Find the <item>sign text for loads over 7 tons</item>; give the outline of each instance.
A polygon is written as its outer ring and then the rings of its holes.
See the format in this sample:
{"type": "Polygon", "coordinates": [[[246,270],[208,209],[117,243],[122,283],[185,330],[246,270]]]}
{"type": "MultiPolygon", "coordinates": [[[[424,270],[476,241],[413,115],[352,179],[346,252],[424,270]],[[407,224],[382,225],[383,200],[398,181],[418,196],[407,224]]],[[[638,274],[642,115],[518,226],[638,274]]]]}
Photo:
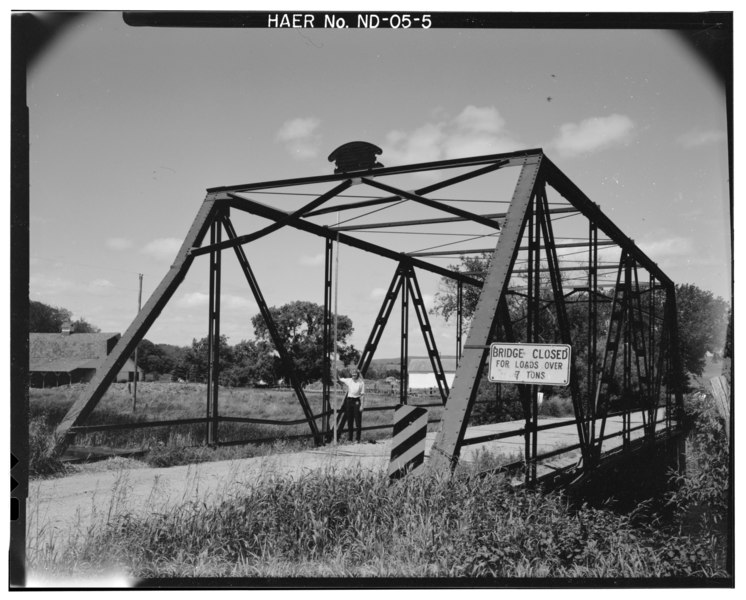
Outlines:
{"type": "Polygon", "coordinates": [[[489,380],[493,382],[516,383],[526,383],[544,385],[554,385],[565,386],[569,384],[571,355],[571,346],[564,344],[518,344],[494,343],[490,345],[489,366],[489,380]]]}

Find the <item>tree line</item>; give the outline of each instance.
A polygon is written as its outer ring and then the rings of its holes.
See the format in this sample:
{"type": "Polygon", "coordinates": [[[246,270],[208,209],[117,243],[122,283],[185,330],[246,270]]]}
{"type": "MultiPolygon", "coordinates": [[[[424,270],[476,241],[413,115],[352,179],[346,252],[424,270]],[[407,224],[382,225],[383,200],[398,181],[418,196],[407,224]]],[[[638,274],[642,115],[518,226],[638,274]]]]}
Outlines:
{"type": "MultiPolygon", "coordinates": [[[[685,386],[689,385],[688,373],[699,376],[703,374],[706,364],[706,353],[722,353],[725,358],[732,356],[732,310],[724,299],[692,284],[675,284],[679,346],[682,367],[685,372],[680,374],[685,386]]],[[[587,340],[588,332],[587,292],[580,292],[566,302],[566,309],[572,340],[587,340]]],[[[554,310],[550,308],[551,287],[542,285],[547,297],[542,298],[543,309],[535,317],[540,341],[547,343],[557,342],[558,329],[554,310]]],[[[433,312],[448,320],[457,313],[457,284],[453,279],[442,278],[440,291],[435,295],[433,312]]],[[[461,264],[451,265],[451,269],[470,273],[473,277],[484,280],[491,256],[484,254],[480,256],[461,257],[461,264]]],[[[522,325],[526,316],[526,297],[510,294],[507,298],[512,319],[516,321],[515,333],[519,341],[525,326],[522,325]]],[[[467,322],[474,312],[479,298],[480,289],[472,286],[463,286],[462,313],[467,322]]],[[[599,329],[598,350],[603,353],[606,332],[604,328],[610,318],[611,303],[598,302],[597,306],[599,329]]],[[[581,343],[575,348],[576,370],[580,381],[586,380],[588,358],[586,345],[581,343]]]]}
{"type": "MultiPolygon", "coordinates": [[[[684,370],[695,375],[702,375],[705,367],[705,353],[724,351],[726,355],[732,355],[732,311],[722,298],[691,284],[678,284],[676,289],[680,351],[684,370]]],[[[320,380],[323,374],[323,306],[307,301],[295,301],[269,310],[281,341],[294,363],[296,375],[303,385],[320,380]]],[[[219,381],[221,385],[240,387],[262,382],[272,385],[288,378],[262,315],[257,313],[251,320],[255,334],[254,339],[243,340],[232,346],[226,336],[220,336],[219,351],[219,381]]],[[[208,341],[206,337],[193,340],[191,346],[179,346],[142,340],[138,346],[138,364],[151,378],[158,379],[168,375],[173,380],[206,382],[208,369],[208,341]]],[[[29,314],[29,332],[59,333],[64,322],[71,322],[76,333],[100,333],[99,328],[82,318],[74,320],[71,311],[31,300],[29,314]]],[[[336,345],[342,365],[356,365],[361,353],[348,341],[354,330],[352,320],[343,314],[338,316],[336,345]]],[[[456,285],[453,280],[443,278],[431,312],[448,320],[456,314],[456,285]]],[[[566,304],[573,339],[584,340],[587,335],[587,309],[581,293],[576,302],[566,304]]],[[[489,255],[478,257],[462,257],[461,264],[451,267],[470,272],[476,277],[486,272],[489,255]]],[[[546,309],[541,312],[539,328],[547,333],[546,342],[554,342],[557,328],[553,311],[546,309]]],[[[463,314],[468,319],[474,311],[480,290],[466,285],[463,291],[463,314]]],[[[398,370],[378,366],[373,363],[365,374],[369,380],[399,375],[398,370]]],[[[587,361],[585,345],[579,344],[576,356],[577,375],[581,381],[586,379],[587,361]]],[[[525,297],[509,296],[510,311],[519,319],[525,314],[525,297]]],[[[598,303],[601,322],[610,308],[609,304],[598,303]]],[[[601,339],[598,348],[604,348],[601,339]]]]}

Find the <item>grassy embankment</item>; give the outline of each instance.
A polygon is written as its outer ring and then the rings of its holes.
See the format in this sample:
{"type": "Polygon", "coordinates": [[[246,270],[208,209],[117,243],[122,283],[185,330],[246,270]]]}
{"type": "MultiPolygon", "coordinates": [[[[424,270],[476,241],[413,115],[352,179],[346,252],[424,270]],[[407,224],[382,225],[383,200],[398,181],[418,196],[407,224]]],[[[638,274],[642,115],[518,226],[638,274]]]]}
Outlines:
{"type": "Polygon", "coordinates": [[[586,506],[570,508],[562,496],[514,489],[500,476],[469,477],[467,472],[452,479],[409,477],[390,486],[383,474],[333,474],[297,479],[269,478],[254,485],[232,490],[217,507],[190,502],[160,515],[112,514],[106,523],[75,538],[38,547],[29,539],[28,564],[33,574],[50,577],[85,576],[111,570],[137,578],[214,576],[225,577],[365,576],[388,577],[570,577],[630,578],[649,577],[727,577],[725,566],[728,454],[722,427],[712,410],[695,395],[687,402],[693,428],[688,440],[688,472],[668,498],[665,512],[646,506],[628,515],[586,506]]]}

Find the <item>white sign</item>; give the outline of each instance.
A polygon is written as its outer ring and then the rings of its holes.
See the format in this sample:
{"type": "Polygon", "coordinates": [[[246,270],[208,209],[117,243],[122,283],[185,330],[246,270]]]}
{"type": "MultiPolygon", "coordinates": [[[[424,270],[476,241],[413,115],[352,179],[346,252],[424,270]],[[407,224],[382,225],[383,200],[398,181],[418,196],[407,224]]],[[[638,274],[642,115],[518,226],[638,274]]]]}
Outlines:
{"type": "Polygon", "coordinates": [[[489,380],[493,382],[567,386],[570,379],[571,346],[564,344],[493,343],[490,347],[489,360],[489,380]]]}

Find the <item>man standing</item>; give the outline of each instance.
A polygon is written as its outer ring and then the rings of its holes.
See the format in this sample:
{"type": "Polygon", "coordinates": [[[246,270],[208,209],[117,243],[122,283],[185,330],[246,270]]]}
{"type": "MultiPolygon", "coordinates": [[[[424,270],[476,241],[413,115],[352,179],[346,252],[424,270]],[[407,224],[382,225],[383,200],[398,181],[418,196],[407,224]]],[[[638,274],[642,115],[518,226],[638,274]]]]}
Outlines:
{"type": "Polygon", "coordinates": [[[359,444],[361,438],[362,422],[362,413],[364,406],[365,384],[359,370],[356,367],[352,372],[352,378],[338,378],[338,381],[346,386],[348,391],[344,406],[346,419],[348,426],[348,431],[349,441],[352,442],[353,438],[353,427],[356,427],[356,440],[359,444]]]}

